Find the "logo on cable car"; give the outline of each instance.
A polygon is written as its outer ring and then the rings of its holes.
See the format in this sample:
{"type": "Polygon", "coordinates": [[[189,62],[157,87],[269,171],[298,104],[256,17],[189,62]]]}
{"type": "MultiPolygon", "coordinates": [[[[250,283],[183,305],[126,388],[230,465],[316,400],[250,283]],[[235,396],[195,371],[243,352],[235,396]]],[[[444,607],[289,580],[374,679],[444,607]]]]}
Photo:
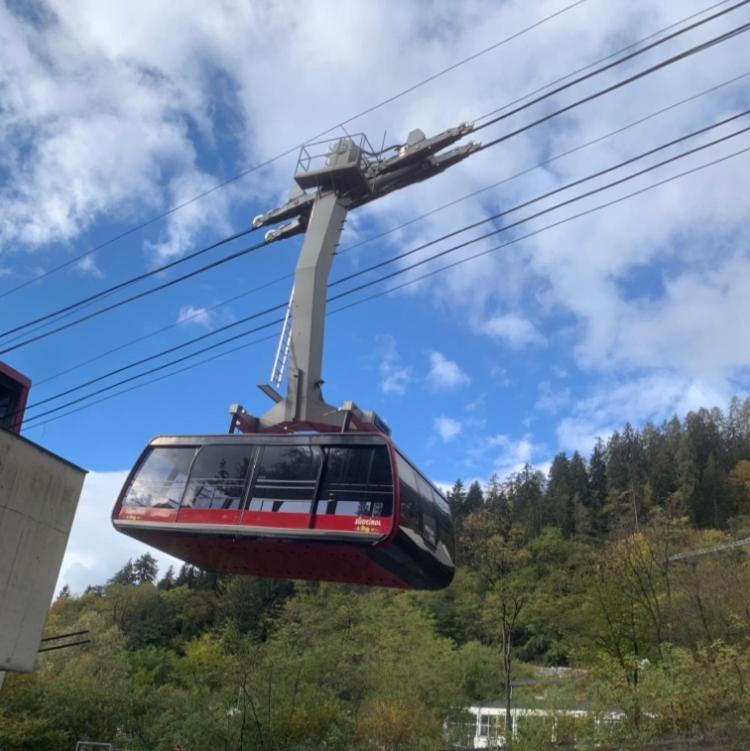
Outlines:
{"type": "Polygon", "coordinates": [[[355,520],[355,527],[358,532],[373,533],[378,531],[382,524],[380,519],[361,517],[357,517],[355,520]]]}

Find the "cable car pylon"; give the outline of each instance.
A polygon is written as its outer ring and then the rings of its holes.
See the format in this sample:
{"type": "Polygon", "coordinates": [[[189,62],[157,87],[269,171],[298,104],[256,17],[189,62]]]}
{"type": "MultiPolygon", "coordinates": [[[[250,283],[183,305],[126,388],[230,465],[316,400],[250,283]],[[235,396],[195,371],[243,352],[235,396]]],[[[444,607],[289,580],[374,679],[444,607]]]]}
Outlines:
{"type": "MultiPolygon", "coordinates": [[[[291,331],[288,346],[291,362],[285,398],[270,383],[259,386],[276,404],[261,417],[253,416],[238,404],[230,406],[230,432],[254,433],[272,429],[293,431],[303,426],[334,430],[347,430],[352,423],[361,429],[368,425],[384,432],[391,432],[374,412],[363,412],[351,401],[338,408],[326,403],[322,391],[322,373],[327,287],[334,256],[348,212],[400,189],[433,177],[479,150],[481,144],[473,142],[444,151],[471,133],[475,126],[467,122],[429,138],[419,128],[410,132],[405,144],[395,147],[396,155],[386,158],[372,150],[364,133],[333,140],[308,144],[301,149],[295,173],[296,186],[291,189],[287,203],[255,218],[252,225],[257,228],[279,223],[265,234],[268,241],[306,233],[295,274],[294,291],[290,301],[291,331]]],[[[283,331],[278,353],[286,349],[283,331]]],[[[277,353],[274,374],[281,363],[277,353]]]]}

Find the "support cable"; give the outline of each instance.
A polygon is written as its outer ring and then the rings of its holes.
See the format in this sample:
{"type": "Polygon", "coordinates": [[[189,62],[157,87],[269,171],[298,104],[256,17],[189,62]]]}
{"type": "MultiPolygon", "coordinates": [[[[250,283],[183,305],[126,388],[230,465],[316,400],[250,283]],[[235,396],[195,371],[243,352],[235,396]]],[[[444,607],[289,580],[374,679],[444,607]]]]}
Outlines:
{"type": "MultiPolygon", "coordinates": [[[[421,245],[335,280],[328,286],[335,286],[412,255],[426,248],[475,228],[506,216],[528,206],[619,169],[684,141],[706,133],[721,126],[750,114],[750,108],[715,123],[682,136],[603,169],[570,182],[463,227],[426,242],[421,245]]],[[[547,208],[531,218],[561,207],[635,178],[660,167],[750,131],[749,126],[669,158],[612,182],[547,208]]],[[[520,222],[516,222],[497,229],[453,247],[448,250],[455,250],[507,230],[520,222]]],[[[529,218],[524,218],[520,223],[527,222],[529,218]]]]}
{"type": "MultiPolygon", "coordinates": [[[[350,251],[384,237],[450,207],[514,180],[561,159],[612,137],[678,107],[750,76],[750,70],[688,97],[675,102],[621,127],[552,156],[532,166],[432,209],[405,222],[352,244],[339,249],[338,254],[350,251]]],[[[224,300],[180,321],[169,324],[134,338],[36,382],[37,387],[57,379],[69,373],[98,361],[110,355],[177,327],[193,319],[274,285],[294,278],[294,273],[289,273],[275,278],[263,284],[224,300]]]]}
{"type": "MultiPolygon", "coordinates": [[[[332,315],[359,304],[365,303],[417,283],[442,272],[518,243],[575,220],[610,207],[682,178],[735,158],[750,152],[750,147],[746,147],[634,191],[514,238],[506,242],[426,273],[396,286],[353,302],[329,313],[332,315]]],[[[145,383],[140,383],[127,389],[81,406],[32,425],[30,429],[38,428],[65,417],[70,416],[101,402],[124,394],[139,388],[164,379],[256,344],[276,338],[276,333],[265,338],[244,344],[232,350],[227,351],[145,383]]],[[[410,271],[411,267],[396,272],[330,298],[329,302],[398,275],[410,271]]],[[[96,392],[31,418],[29,421],[40,419],[57,411],[85,400],[101,392],[96,392]]],[[[279,318],[275,323],[281,323],[283,319],[279,318]]],[[[171,364],[165,364],[162,368],[167,368],[171,364]]],[[[114,384],[110,388],[116,388],[118,384],[114,384]]],[[[242,336],[238,334],[233,340],[242,336]]]]}
{"type": "Polygon", "coordinates": [[[0,339],[73,310],[139,282],[175,267],[257,230],[257,228],[251,227],[240,231],[210,244],[177,259],[125,280],[86,297],[7,330],[0,332],[0,339]]]}
{"type": "MultiPolygon", "coordinates": [[[[750,22],[686,50],[623,80],[591,94],[484,144],[476,152],[486,150],[562,114],[684,59],[721,43],[750,30],[750,22]]],[[[622,63],[675,37],[747,4],[750,0],[741,0],[741,2],[712,15],[607,65],[593,71],[499,116],[476,128],[480,130],[545,99],[580,82],[622,63]]],[[[153,275],[159,271],[153,271],[142,274],[68,306],[1,333],[0,337],[13,333],[72,309],[153,275]]],[[[39,335],[24,340],[0,351],[1,355],[40,340],[104,313],[164,288],[160,286],[142,295],[137,295],[39,335]]],[[[171,286],[204,271],[212,269],[215,265],[208,265],[191,274],[183,276],[164,286],[171,286]]],[[[184,258],[188,259],[217,246],[212,245],[184,258]]],[[[163,268],[168,268],[184,261],[179,259],[163,268]]],[[[230,239],[246,234],[252,230],[246,230],[230,239]]]]}
{"type": "Polygon", "coordinates": [[[34,382],[36,388],[86,366],[103,359],[108,356],[129,347],[143,342],[160,334],[178,327],[193,320],[197,319],[220,308],[238,300],[266,289],[288,279],[293,278],[294,274],[287,274],[264,283],[205,308],[201,308],[198,312],[167,325],[138,336],[112,348],[87,359],[43,379],[34,382]]]}
{"type": "MultiPolygon", "coordinates": [[[[748,4],[750,0],[740,0],[740,2],[693,23],[632,52],[627,55],[565,83],[518,107],[508,110],[504,107],[502,113],[475,128],[478,131],[510,117],[515,114],[574,86],[633,59],[680,36],[736,10],[748,4]]],[[[481,116],[477,120],[485,119],[497,111],[481,116]]],[[[736,33],[736,29],[726,33],[736,33]]]]}
{"type": "MultiPolygon", "coordinates": [[[[334,301],[400,275],[469,245],[513,228],[568,205],[622,184],[668,164],[699,152],[750,131],[750,125],[736,132],[699,146],[609,183],[549,207],[494,231],[431,255],[412,264],[328,298],[328,302],[334,301]]],[[[283,321],[283,317],[271,322],[222,340],[190,354],[109,385],[88,394],[29,418],[28,422],[43,417],[134,380],[161,370],[233,341],[283,321]]],[[[134,366],[134,365],[124,367],[67,391],[31,405],[30,409],[58,398],[134,366]]],[[[286,302],[247,317],[242,322],[286,307],[286,302]]],[[[679,174],[678,178],[723,160],[719,159],[697,168],[679,174]]],[[[367,273],[373,269],[364,269],[357,274],[332,283],[329,287],[362,274],[367,273]]],[[[158,353],[145,359],[153,359],[180,348],[179,345],[163,353],[158,353]]],[[[668,178],[655,185],[663,184],[677,178],[668,178]]],[[[192,341],[209,336],[217,332],[210,332],[192,341]]],[[[234,324],[230,324],[221,330],[229,328],[234,324]]],[[[410,251],[399,257],[410,255],[410,251]]],[[[735,154],[745,153],[746,149],[735,154]]]]}
{"type": "Polygon", "coordinates": [[[92,319],[128,304],[170,287],[256,251],[268,245],[264,240],[263,242],[244,248],[183,275],[104,307],[49,330],[35,335],[0,350],[0,355],[11,352],[71,328],[79,324],[92,319]]]}
{"type": "MultiPolygon", "coordinates": [[[[750,108],[670,141],[630,158],[522,202],[510,208],[419,245],[409,250],[330,282],[329,289],[413,255],[457,235],[513,213],[574,187],[590,181],[678,144],[684,141],[706,133],[750,114],[750,108]]],[[[539,212],[453,246],[430,258],[434,258],[464,248],[555,210],[631,180],[675,161],[711,147],[750,130],[750,126],[676,155],[624,177],[546,208],[539,212]]],[[[142,358],[28,405],[27,412],[130,369],[167,355],[264,315],[284,309],[289,313],[289,303],[280,303],[156,353],[142,358]]]]}
{"type": "MultiPolygon", "coordinates": [[[[738,36],[750,30],[750,21],[707,41],[694,46],[624,79],[543,116],[490,141],[483,144],[477,149],[477,153],[497,145],[556,117],[623,87],[662,69],[738,36]]],[[[483,128],[494,123],[497,119],[480,126],[483,128]]],[[[743,2],[750,2],[750,0],[743,0],[743,2]]]]}
{"type": "MultiPolygon", "coordinates": [[[[607,133],[591,139],[543,160],[534,165],[436,207],[407,221],[376,234],[339,249],[336,254],[341,254],[378,240],[464,201],[482,194],[494,188],[501,186],[570,155],[578,152],[628,130],[687,103],[691,102],[750,76],[750,70],[726,80],[650,113],[638,119],[607,133]]],[[[286,279],[294,275],[287,275],[281,279],[286,279]]]]}
{"type": "Polygon", "coordinates": [[[304,141],[274,156],[247,168],[180,203],[174,205],[162,212],[138,224],[131,227],[54,267],[0,293],[1,299],[47,277],[73,265],[83,259],[116,242],[164,219],[186,207],[262,168],[267,167],[285,157],[293,154],[306,144],[317,140],[340,128],[397,100],[454,70],[524,35],[587,1],[588,0],[577,0],[569,4],[481,50],[466,57],[371,106],[356,113],[330,127],[311,136],[304,141]]]}
{"type": "MultiPolygon", "coordinates": [[[[35,335],[0,349],[0,356],[7,353],[44,339],[117,308],[184,281],[244,255],[268,244],[264,242],[232,254],[168,282],[125,299],[44,332],[35,335]]],[[[537,125],[584,103],[662,68],[682,60],[692,55],[721,43],[750,29],[750,22],[728,32],[691,48],[627,79],[588,96],[481,146],[478,152],[494,146],[537,125]]],[[[750,0],[742,0],[741,5],[750,3],[750,0]]]]}
{"type": "Polygon", "coordinates": [[[694,13],[684,17],[643,37],[642,37],[615,51],[593,61],[581,67],[548,82],[485,114],[475,119],[474,123],[491,117],[549,88],[591,68],[618,56],[682,24],[700,16],[716,8],[726,4],[731,0],[721,0],[694,13]]]}

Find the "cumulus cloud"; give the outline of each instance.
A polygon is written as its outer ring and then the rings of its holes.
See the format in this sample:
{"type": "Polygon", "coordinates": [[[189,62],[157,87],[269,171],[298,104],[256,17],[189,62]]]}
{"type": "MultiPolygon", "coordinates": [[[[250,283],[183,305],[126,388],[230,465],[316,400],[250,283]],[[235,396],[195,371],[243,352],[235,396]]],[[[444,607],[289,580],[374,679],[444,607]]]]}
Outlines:
{"type": "Polygon", "coordinates": [[[708,406],[721,406],[726,404],[731,395],[729,391],[719,391],[706,382],[690,378],[675,372],[659,371],[643,375],[610,380],[593,386],[588,397],[578,400],[571,414],[560,420],[557,426],[557,436],[560,447],[569,451],[590,452],[598,436],[605,439],[615,430],[620,429],[626,421],[638,426],[649,420],[658,423],[675,415],[681,416],[692,410],[708,406]]]}
{"type": "Polygon", "coordinates": [[[70,535],[57,584],[58,592],[66,583],[74,593],[82,593],[87,586],[103,584],[131,558],[136,558],[148,551],[157,559],[162,574],[170,564],[179,567],[182,562],[115,531],[109,518],[117,496],[127,476],[127,471],[116,472],[91,472],[87,476],[70,535]]]}
{"type": "Polygon", "coordinates": [[[455,361],[449,359],[440,352],[434,351],[429,354],[430,368],[427,377],[428,382],[433,388],[440,389],[452,389],[470,383],[470,378],[455,361]]]}
{"type": "Polygon", "coordinates": [[[514,314],[492,316],[478,325],[478,329],[483,333],[506,344],[512,348],[517,349],[531,345],[542,346],[546,344],[546,339],[530,320],[514,314]]]}
{"type": "Polygon", "coordinates": [[[539,384],[539,396],[535,404],[536,409],[547,413],[554,414],[570,403],[571,393],[569,388],[563,388],[554,386],[548,381],[544,381],[539,384]]]}
{"type": "Polygon", "coordinates": [[[500,449],[500,453],[496,454],[493,461],[493,468],[500,478],[504,478],[510,474],[519,471],[527,463],[532,464],[537,450],[530,434],[525,435],[519,439],[514,439],[504,434],[498,434],[489,438],[487,443],[490,448],[500,449]]]}
{"type": "Polygon", "coordinates": [[[434,427],[443,443],[448,443],[455,439],[461,432],[462,428],[461,422],[452,418],[444,416],[438,416],[433,420],[434,427]]]}
{"type": "Polygon", "coordinates": [[[204,307],[198,307],[191,305],[185,305],[180,308],[176,322],[179,324],[193,324],[208,329],[212,328],[214,317],[214,313],[210,310],[204,307]]]}
{"type": "MultiPolygon", "coordinates": [[[[3,273],[21,271],[20,254],[44,250],[63,255],[107,222],[133,223],[166,210],[350,116],[561,6],[557,3],[436,3],[434,12],[392,0],[375,3],[247,3],[102,3],[95,0],[50,0],[25,13],[23,3],[0,5],[0,235],[3,273]],[[444,34],[443,15],[451,14],[450,34],[444,34]]],[[[750,352],[740,344],[750,333],[750,230],[746,219],[750,177],[746,155],[446,271],[398,294],[419,296],[496,350],[552,347],[562,326],[577,375],[588,379],[590,395],[561,422],[557,433],[563,445],[574,444],[622,420],[602,402],[609,396],[633,419],[660,411],[640,405],[639,388],[663,397],[671,409],[724,396],[750,366],[750,352]],[[629,391],[633,400],[615,398],[629,391]]],[[[438,237],[734,112],[744,81],[692,100],[613,137],[599,138],[672,103],[734,77],[746,43],[740,37],[659,72],[478,155],[442,175],[360,209],[353,223],[359,235],[403,225],[367,250],[381,257],[438,237]],[[532,165],[596,139],[600,140],[537,170],[532,165]],[[492,184],[497,186],[438,212],[433,209],[492,184]]],[[[611,14],[600,4],[586,3],[472,64],[463,66],[351,124],[354,128],[402,139],[414,126],[432,134],[491,109],[704,7],[701,0],[655,4],[650,0],[632,0],[611,14]]],[[[175,257],[205,229],[223,230],[262,196],[264,207],[284,198],[295,163],[292,154],[171,214],[145,247],[152,261],[175,257]]],[[[400,359],[394,344],[380,363],[380,389],[387,394],[403,394],[414,375],[400,359]]],[[[641,58],[643,66],[730,27],[729,16],[641,58]]],[[[431,271],[513,237],[510,232],[456,251],[409,274],[431,271]]],[[[679,162],[683,170],[737,147],[731,145],[679,162]]],[[[676,170],[639,178],[628,190],[646,186],[676,170]]],[[[507,132],[499,123],[481,134],[488,139],[507,132]]],[[[620,70],[597,78],[596,87],[618,79],[620,70]]],[[[520,114],[508,128],[529,122],[534,112],[520,114]]],[[[562,106],[578,96],[570,91],[556,99],[562,106]]],[[[340,260],[356,266],[358,251],[340,260]]],[[[431,249],[447,249],[456,237],[431,249]]],[[[553,406],[541,394],[538,407],[553,406]]],[[[549,221],[569,215],[558,210],[549,221]]]]}
{"type": "Polygon", "coordinates": [[[380,379],[379,388],[385,394],[403,395],[412,379],[412,373],[410,368],[403,365],[398,350],[394,336],[389,335],[378,336],[378,347],[380,354],[379,371],[380,379]]]}

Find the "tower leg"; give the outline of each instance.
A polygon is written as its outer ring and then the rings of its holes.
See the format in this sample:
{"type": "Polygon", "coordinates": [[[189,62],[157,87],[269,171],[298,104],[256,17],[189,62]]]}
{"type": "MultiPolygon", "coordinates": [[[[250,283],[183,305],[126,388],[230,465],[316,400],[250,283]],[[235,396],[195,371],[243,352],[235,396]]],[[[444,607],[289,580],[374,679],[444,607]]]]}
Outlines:
{"type": "Polygon", "coordinates": [[[317,422],[321,416],[332,409],[324,401],[322,393],[322,364],[328,281],[333,260],[348,210],[339,201],[335,192],[319,193],[313,206],[295,276],[295,289],[292,307],[291,360],[287,397],[263,417],[263,422],[317,422]]]}

